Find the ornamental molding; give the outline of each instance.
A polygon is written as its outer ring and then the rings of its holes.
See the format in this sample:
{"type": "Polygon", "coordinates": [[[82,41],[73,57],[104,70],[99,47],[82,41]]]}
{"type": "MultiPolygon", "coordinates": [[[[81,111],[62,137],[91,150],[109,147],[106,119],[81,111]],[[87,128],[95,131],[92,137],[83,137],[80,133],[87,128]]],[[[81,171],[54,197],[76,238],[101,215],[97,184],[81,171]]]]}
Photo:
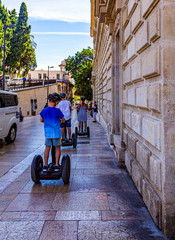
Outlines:
{"type": "Polygon", "coordinates": [[[115,0],[117,1],[111,0],[106,0],[105,3],[99,3],[97,7],[98,7],[98,11],[97,11],[100,22],[100,23],[104,23],[108,25],[110,25],[115,22],[115,19],[117,15],[121,10],[122,6],[121,2],[123,1],[119,0],[115,0]]]}

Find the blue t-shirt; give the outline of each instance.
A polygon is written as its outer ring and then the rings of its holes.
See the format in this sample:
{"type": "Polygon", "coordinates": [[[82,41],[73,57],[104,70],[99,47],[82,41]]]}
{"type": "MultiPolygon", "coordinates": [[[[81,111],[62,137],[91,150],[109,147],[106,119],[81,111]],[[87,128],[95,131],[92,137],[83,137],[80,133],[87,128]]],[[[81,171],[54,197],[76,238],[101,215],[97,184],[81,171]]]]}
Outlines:
{"type": "Polygon", "coordinates": [[[60,127],[60,122],[61,120],[64,116],[62,112],[58,109],[54,107],[46,107],[41,111],[40,115],[44,120],[44,125],[45,137],[50,139],[53,138],[61,138],[62,135],[60,127]]]}

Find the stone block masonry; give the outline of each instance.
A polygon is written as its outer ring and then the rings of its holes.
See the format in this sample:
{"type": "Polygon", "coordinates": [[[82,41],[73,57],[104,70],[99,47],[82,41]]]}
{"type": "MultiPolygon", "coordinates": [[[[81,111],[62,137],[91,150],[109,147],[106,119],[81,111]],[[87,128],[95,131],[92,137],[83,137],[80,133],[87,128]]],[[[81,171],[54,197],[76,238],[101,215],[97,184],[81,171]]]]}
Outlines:
{"type": "Polygon", "coordinates": [[[103,1],[103,11],[99,1],[90,0],[94,3],[94,9],[96,9],[92,15],[93,21],[96,23],[90,27],[96,32],[93,36],[94,46],[93,72],[97,74],[93,77],[94,95],[94,99],[98,102],[99,108],[98,119],[103,125],[107,132],[108,137],[115,148],[122,147],[117,153],[122,153],[116,161],[120,161],[127,169],[151,214],[157,226],[162,229],[164,234],[169,237],[175,237],[175,183],[175,162],[174,157],[175,153],[174,149],[175,143],[175,123],[174,119],[175,115],[175,87],[174,89],[175,72],[175,1],[169,0],[135,0],[115,1],[111,0],[103,1]],[[115,147],[115,142],[111,139],[121,139],[121,144],[115,147]]]}

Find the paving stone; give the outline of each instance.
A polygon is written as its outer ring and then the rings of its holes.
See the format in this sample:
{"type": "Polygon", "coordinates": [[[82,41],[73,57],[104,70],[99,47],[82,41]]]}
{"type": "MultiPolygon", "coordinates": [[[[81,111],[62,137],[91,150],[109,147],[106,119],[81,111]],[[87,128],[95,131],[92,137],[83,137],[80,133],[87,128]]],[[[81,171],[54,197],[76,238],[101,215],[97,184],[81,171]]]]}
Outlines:
{"type": "Polygon", "coordinates": [[[65,211],[94,211],[105,210],[109,210],[109,207],[106,193],[101,193],[103,192],[97,193],[90,193],[92,192],[87,193],[81,192],[83,193],[77,192],[72,192],[68,193],[57,193],[52,206],[54,210],[65,211]]]}
{"type": "Polygon", "coordinates": [[[31,179],[23,189],[21,192],[22,193],[52,193],[65,192],[69,192],[70,186],[70,184],[66,184],[66,186],[63,182],[61,178],[60,180],[53,180],[47,181],[41,180],[40,183],[36,184],[35,185],[31,179]]]}
{"type": "Polygon", "coordinates": [[[132,210],[134,208],[140,208],[145,207],[145,206],[141,198],[138,193],[137,193],[130,191],[125,192],[123,191],[120,191],[116,192],[110,192],[107,194],[110,208],[110,210],[132,210]]]}
{"type": "Polygon", "coordinates": [[[44,227],[42,233],[40,237],[40,240],[57,240],[55,239],[64,240],[77,240],[77,229],[78,223],[75,221],[47,221],[46,223],[45,221],[44,227]]]}
{"type": "Polygon", "coordinates": [[[71,174],[72,176],[77,175],[83,175],[84,173],[84,169],[71,169],[71,174]]]}
{"type": "Polygon", "coordinates": [[[105,168],[100,168],[96,169],[84,169],[83,171],[84,175],[108,175],[117,174],[121,174],[121,170],[117,168],[118,169],[113,169],[109,168],[111,169],[105,168]]]}
{"type": "Polygon", "coordinates": [[[86,154],[72,154],[73,157],[77,157],[75,156],[80,157],[92,157],[92,154],[88,154],[90,153],[86,154]]]}
{"type": "Polygon", "coordinates": [[[0,217],[0,220],[3,221],[35,221],[54,220],[56,215],[56,211],[48,211],[32,212],[28,211],[26,212],[3,212],[0,217]]]}
{"type": "Polygon", "coordinates": [[[144,220],[151,219],[150,215],[148,213],[147,209],[144,207],[142,207],[142,208],[138,210],[138,209],[127,210],[111,211],[102,211],[102,219],[103,221],[120,220],[144,220]]]}
{"type": "Polygon", "coordinates": [[[24,173],[19,176],[16,180],[18,182],[27,181],[28,182],[31,178],[31,168],[27,168],[29,169],[26,169],[24,173]]]}
{"type": "Polygon", "coordinates": [[[20,192],[24,187],[26,185],[26,181],[25,180],[23,181],[16,181],[8,185],[7,188],[2,192],[5,194],[16,194],[20,193],[20,192]]]}
{"type": "Polygon", "coordinates": [[[113,168],[114,166],[115,165],[111,162],[106,161],[105,163],[105,161],[101,162],[93,162],[87,161],[83,161],[81,162],[77,162],[76,167],[76,169],[91,168],[91,169],[98,168],[96,169],[102,168],[106,168],[110,167],[113,168]]]}
{"type": "Polygon", "coordinates": [[[56,220],[78,220],[76,221],[83,220],[101,220],[101,212],[99,211],[57,211],[57,213],[55,219],[56,220]]]}
{"type": "MultiPolygon", "coordinates": [[[[78,144],[76,149],[69,147],[63,147],[61,157],[68,153],[71,158],[71,177],[69,185],[64,185],[62,180],[44,181],[42,180],[40,184],[34,184],[31,179],[30,167],[34,151],[43,157],[44,149],[44,139],[43,126],[39,121],[39,116],[30,118],[25,118],[19,128],[18,135],[16,141],[12,144],[6,145],[4,141],[0,141],[0,164],[2,171],[0,171],[0,226],[3,230],[2,234],[0,239],[19,239],[48,240],[57,239],[72,240],[76,239],[91,240],[100,239],[104,240],[113,239],[136,240],[163,239],[161,233],[155,226],[132,180],[124,168],[120,168],[116,161],[116,157],[113,152],[108,143],[105,131],[100,125],[91,123],[92,119],[88,120],[91,130],[91,138],[82,137],[78,138],[78,142],[89,142],[89,144],[78,144]],[[23,156],[27,152],[27,159],[23,156]],[[4,170],[4,176],[1,175],[4,170]]],[[[51,161],[51,155],[48,160],[51,161]]]]}
{"type": "Polygon", "coordinates": [[[0,197],[0,211],[2,211],[3,212],[9,205],[14,199],[17,195],[15,194],[5,195],[1,194],[0,197]]]}
{"type": "Polygon", "coordinates": [[[100,175],[84,176],[83,178],[78,176],[74,176],[73,179],[70,190],[73,191],[84,191],[93,192],[97,191],[106,192],[112,192],[121,190],[121,187],[125,191],[129,190],[129,187],[122,174],[111,175],[107,174],[109,175],[100,175]]]}
{"type": "Polygon", "coordinates": [[[152,231],[147,228],[149,225],[149,227],[153,227],[153,223],[150,221],[98,221],[81,221],[79,222],[78,235],[78,240],[92,240],[90,239],[97,240],[115,240],[113,239],[120,240],[154,240],[152,239],[158,240],[162,240],[164,239],[162,235],[157,231],[154,228],[153,231],[152,231]]]}
{"type": "Polygon", "coordinates": [[[51,206],[54,199],[55,195],[54,193],[39,193],[37,194],[19,194],[12,202],[7,209],[7,211],[46,211],[51,209],[51,206]]]}
{"type": "Polygon", "coordinates": [[[0,181],[0,193],[2,193],[7,186],[11,184],[11,182],[9,181],[2,181],[4,182],[0,181]]]}
{"type": "Polygon", "coordinates": [[[1,222],[0,220],[0,230],[1,228],[0,240],[6,240],[4,239],[15,240],[24,240],[39,239],[40,234],[44,223],[43,221],[22,221],[19,223],[18,221],[12,222],[1,222]]]}

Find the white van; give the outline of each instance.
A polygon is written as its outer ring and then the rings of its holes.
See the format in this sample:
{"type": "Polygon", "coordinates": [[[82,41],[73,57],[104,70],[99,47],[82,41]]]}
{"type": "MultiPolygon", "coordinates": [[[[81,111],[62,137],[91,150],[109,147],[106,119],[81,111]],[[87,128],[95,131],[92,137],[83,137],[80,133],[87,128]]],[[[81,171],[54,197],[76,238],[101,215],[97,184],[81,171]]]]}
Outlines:
{"type": "Polygon", "coordinates": [[[19,120],[20,116],[19,112],[19,108],[18,95],[15,93],[0,90],[0,139],[5,138],[5,141],[8,143],[14,142],[16,138],[16,136],[19,120]]]}
{"type": "Polygon", "coordinates": [[[8,81],[7,84],[9,86],[14,86],[23,84],[23,79],[21,78],[13,78],[13,79],[8,81]]]}

